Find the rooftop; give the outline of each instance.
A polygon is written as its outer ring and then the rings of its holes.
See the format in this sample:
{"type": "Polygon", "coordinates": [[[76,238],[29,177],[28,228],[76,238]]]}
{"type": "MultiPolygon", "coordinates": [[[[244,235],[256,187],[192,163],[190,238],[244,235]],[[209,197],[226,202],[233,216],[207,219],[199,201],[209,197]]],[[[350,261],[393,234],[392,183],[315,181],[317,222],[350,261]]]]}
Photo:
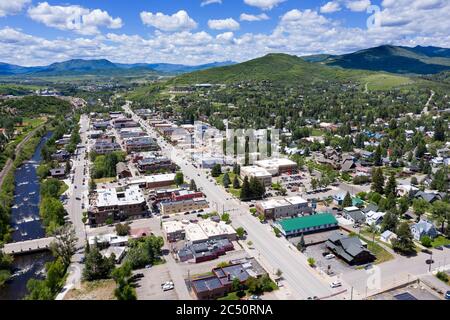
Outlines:
{"type": "Polygon", "coordinates": [[[337,224],[338,222],[332,214],[319,214],[301,217],[289,219],[285,219],[278,222],[281,227],[287,232],[292,231],[308,228],[320,226],[330,224],[337,224]]]}

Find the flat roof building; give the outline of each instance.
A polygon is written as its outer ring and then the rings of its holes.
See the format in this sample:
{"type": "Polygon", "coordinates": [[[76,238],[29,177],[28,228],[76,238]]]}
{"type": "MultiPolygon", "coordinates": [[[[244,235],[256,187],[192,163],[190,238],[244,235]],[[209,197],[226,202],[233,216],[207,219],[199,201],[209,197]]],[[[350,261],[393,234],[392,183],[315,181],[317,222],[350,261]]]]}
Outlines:
{"type": "Polygon", "coordinates": [[[241,178],[243,179],[248,176],[248,179],[252,178],[252,177],[257,179],[261,184],[267,187],[271,186],[272,182],[272,174],[270,173],[265,169],[261,167],[255,166],[243,166],[245,167],[241,167],[240,174],[241,178]]]}
{"type": "Polygon", "coordinates": [[[255,165],[265,169],[274,176],[283,174],[284,173],[293,173],[297,172],[298,167],[297,163],[288,159],[284,158],[278,158],[276,159],[270,159],[260,160],[255,162],[255,165]]]}
{"type": "Polygon", "coordinates": [[[298,196],[293,196],[295,197],[290,197],[278,199],[270,199],[265,201],[257,202],[255,207],[258,213],[263,215],[267,219],[271,219],[276,220],[285,217],[292,217],[294,216],[312,213],[312,208],[308,206],[308,201],[298,196]]]}
{"type": "Polygon", "coordinates": [[[289,219],[284,219],[276,222],[275,226],[276,225],[285,237],[291,237],[298,236],[302,234],[307,234],[327,230],[334,229],[338,227],[338,222],[332,214],[325,213],[323,214],[319,214],[289,219]]]}

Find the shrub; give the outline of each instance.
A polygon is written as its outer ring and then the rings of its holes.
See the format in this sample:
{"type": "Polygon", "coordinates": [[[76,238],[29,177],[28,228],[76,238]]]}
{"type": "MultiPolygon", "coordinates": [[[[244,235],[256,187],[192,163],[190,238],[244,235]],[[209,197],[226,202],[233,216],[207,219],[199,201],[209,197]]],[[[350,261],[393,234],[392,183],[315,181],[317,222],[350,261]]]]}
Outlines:
{"type": "Polygon", "coordinates": [[[431,238],[427,235],[426,235],[422,237],[421,236],[420,242],[421,240],[421,244],[425,247],[430,248],[432,246],[432,242],[431,238]]]}

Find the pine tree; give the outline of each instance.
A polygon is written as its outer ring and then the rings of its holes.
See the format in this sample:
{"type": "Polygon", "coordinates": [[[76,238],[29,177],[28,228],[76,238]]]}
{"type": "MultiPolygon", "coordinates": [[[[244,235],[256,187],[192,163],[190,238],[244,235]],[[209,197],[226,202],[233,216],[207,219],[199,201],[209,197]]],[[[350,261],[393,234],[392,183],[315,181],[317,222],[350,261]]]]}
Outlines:
{"type": "Polygon", "coordinates": [[[381,166],[382,164],[382,152],[381,145],[378,145],[376,150],[375,153],[374,158],[374,162],[376,166],[381,166]]]}
{"type": "Polygon", "coordinates": [[[233,188],[235,189],[239,189],[240,187],[240,183],[237,175],[236,174],[233,180],[233,188]]]}
{"type": "Polygon", "coordinates": [[[349,192],[348,191],[344,198],[342,204],[343,208],[351,207],[352,205],[352,198],[349,192]]]}
{"type": "Polygon", "coordinates": [[[396,173],[392,172],[389,178],[385,188],[385,192],[386,196],[393,195],[395,198],[396,194],[397,184],[395,174],[396,173]]]}
{"type": "Polygon", "coordinates": [[[240,197],[241,200],[249,200],[251,196],[250,186],[249,181],[247,175],[244,179],[241,190],[240,197]]]}
{"type": "Polygon", "coordinates": [[[192,192],[193,191],[197,192],[198,190],[196,185],[195,180],[191,179],[189,188],[192,192]]]}
{"type": "Polygon", "coordinates": [[[372,177],[372,190],[377,193],[382,194],[384,193],[384,179],[383,170],[380,168],[376,168],[373,170],[372,177]]]}
{"type": "Polygon", "coordinates": [[[228,172],[226,172],[223,177],[222,182],[223,182],[223,186],[226,188],[228,188],[231,182],[229,176],[228,172]]]}
{"type": "Polygon", "coordinates": [[[415,251],[415,245],[413,241],[413,237],[409,226],[408,223],[404,222],[402,223],[401,223],[397,229],[397,239],[392,240],[392,246],[395,251],[399,251],[403,253],[410,253],[415,251]]]}

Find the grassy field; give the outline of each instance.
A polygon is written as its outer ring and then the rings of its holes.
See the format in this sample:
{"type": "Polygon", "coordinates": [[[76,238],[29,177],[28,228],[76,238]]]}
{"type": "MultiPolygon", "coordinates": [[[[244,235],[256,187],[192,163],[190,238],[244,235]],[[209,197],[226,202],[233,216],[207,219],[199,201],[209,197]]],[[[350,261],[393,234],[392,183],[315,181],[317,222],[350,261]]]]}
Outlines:
{"type": "Polygon", "coordinates": [[[71,289],[65,296],[64,300],[116,300],[114,295],[114,291],[116,287],[115,281],[111,279],[106,280],[102,280],[90,282],[83,282],[80,289],[71,289]]]}
{"type": "Polygon", "coordinates": [[[372,74],[362,79],[362,83],[367,83],[368,90],[386,90],[391,88],[411,84],[415,82],[412,79],[405,77],[387,74],[372,74]]]}
{"type": "Polygon", "coordinates": [[[94,180],[95,184],[108,183],[110,183],[116,180],[116,178],[114,177],[110,177],[106,178],[96,179],[94,180]]]}
{"type": "Polygon", "coordinates": [[[313,137],[322,136],[324,133],[319,129],[314,128],[314,130],[313,128],[311,134],[313,137]]]}

